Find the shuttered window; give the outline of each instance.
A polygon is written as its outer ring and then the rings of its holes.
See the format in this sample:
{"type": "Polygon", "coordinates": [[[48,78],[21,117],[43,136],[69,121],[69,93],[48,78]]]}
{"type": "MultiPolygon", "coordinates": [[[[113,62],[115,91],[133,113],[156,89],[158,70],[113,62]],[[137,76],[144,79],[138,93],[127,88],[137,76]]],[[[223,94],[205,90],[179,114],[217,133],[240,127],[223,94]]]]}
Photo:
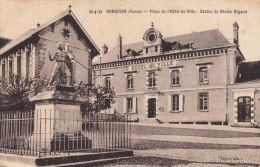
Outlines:
{"type": "Polygon", "coordinates": [[[124,98],[123,101],[123,113],[137,113],[137,106],[136,108],[137,103],[137,99],[136,97],[133,97],[129,98],[124,98]]]}
{"type": "Polygon", "coordinates": [[[182,112],[183,110],[184,99],[183,97],[185,96],[177,94],[175,95],[169,95],[168,98],[168,108],[169,112],[182,112]]]}

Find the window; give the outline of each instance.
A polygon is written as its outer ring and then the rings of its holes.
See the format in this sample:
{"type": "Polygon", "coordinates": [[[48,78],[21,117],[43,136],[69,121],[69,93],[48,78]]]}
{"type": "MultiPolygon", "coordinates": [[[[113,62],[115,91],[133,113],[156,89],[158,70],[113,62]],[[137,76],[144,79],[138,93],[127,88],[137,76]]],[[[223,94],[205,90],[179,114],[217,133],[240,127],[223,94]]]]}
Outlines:
{"type": "Polygon", "coordinates": [[[105,87],[106,89],[110,89],[111,85],[110,77],[106,77],[105,80],[105,87]]]}
{"type": "Polygon", "coordinates": [[[10,80],[13,74],[13,65],[12,58],[10,58],[9,61],[9,76],[10,80]]]}
{"type": "Polygon", "coordinates": [[[148,53],[148,48],[146,48],[146,53],[148,53]]]}
{"type": "Polygon", "coordinates": [[[29,72],[30,66],[29,67],[30,63],[30,57],[31,51],[29,48],[28,51],[26,53],[26,77],[29,77],[30,73],[29,75],[30,70],[29,72]]]}
{"type": "Polygon", "coordinates": [[[105,106],[109,108],[111,108],[111,106],[110,99],[105,99],[105,106]]]}
{"type": "Polygon", "coordinates": [[[6,79],[5,78],[5,61],[2,61],[2,80],[6,79]]]}
{"type": "Polygon", "coordinates": [[[199,96],[199,111],[208,111],[208,93],[200,93],[199,96]]]}
{"type": "Polygon", "coordinates": [[[135,97],[130,97],[126,98],[123,98],[123,113],[137,113],[137,98],[135,97]]]}
{"type": "Polygon", "coordinates": [[[155,46],[155,52],[158,52],[158,46],[155,46]]]}
{"type": "Polygon", "coordinates": [[[152,33],[148,35],[148,41],[150,42],[154,42],[156,39],[156,37],[154,33],[152,33]]]}
{"type": "Polygon", "coordinates": [[[151,87],[149,88],[154,87],[156,86],[156,74],[153,70],[153,72],[149,72],[148,75],[148,87],[151,87]]]}
{"type": "Polygon", "coordinates": [[[133,89],[134,88],[133,85],[133,75],[127,75],[127,88],[129,89],[133,89]]]}
{"type": "Polygon", "coordinates": [[[169,95],[168,98],[168,111],[171,112],[177,113],[185,111],[184,110],[184,95],[180,94],[175,94],[173,95],[169,95]]]}
{"type": "Polygon", "coordinates": [[[127,98],[127,113],[129,113],[133,112],[133,98],[127,98]]]}
{"type": "Polygon", "coordinates": [[[51,24],[51,32],[54,32],[55,24],[53,24],[55,23],[51,24]]]}
{"type": "Polygon", "coordinates": [[[179,111],[179,95],[172,95],[172,111],[179,111]]]}
{"type": "Polygon", "coordinates": [[[21,56],[17,56],[17,75],[20,76],[21,76],[21,56]]]}
{"type": "Polygon", "coordinates": [[[200,67],[199,70],[199,83],[202,84],[208,84],[208,71],[207,67],[200,67]]]}
{"type": "Polygon", "coordinates": [[[79,33],[77,35],[77,40],[81,40],[82,35],[79,33]]]}
{"type": "Polygon", "coordinates": [[[171,74],[172,82],[172,86],[180,85],[179,84],[179,70],[173,70],[171,74]]]}

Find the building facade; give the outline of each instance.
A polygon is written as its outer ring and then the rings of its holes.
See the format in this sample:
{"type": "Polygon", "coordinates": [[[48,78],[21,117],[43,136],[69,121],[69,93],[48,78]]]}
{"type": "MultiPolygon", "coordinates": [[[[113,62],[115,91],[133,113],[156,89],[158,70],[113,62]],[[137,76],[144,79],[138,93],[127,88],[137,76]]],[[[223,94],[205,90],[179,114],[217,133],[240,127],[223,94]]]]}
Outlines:
{"type": "Polygon", "coordinates": [[[72,58],[67,59],[66,63],[71,74],[71,83],[77,83],[81,82],[87,83],[91,82],[92,58],[98,54],[99,54],[99,49],[90,37],[71,10],[70,5],[69,8],[51,20],[44,24],[37,24],[37,28],[31,29],[27,32],[16,39],[11,41],[0,48],[0,79],[6,81],[14,75],[22,76],[23,78],[28,77],[37,79],[38,78],[49,80],[53,72],[54,66],[59,60],[50,61],[49,56],[54,55],[58,52],[58,44],[63,45],[63,51],[70,55],[72,58]]]}
{"type": "MultiPolygon", "coordinates": [[[[237,23],[233,23],[234,40],[231,44],[218,29],[164,38],[160,32],[152,26],[143,34],[143,42],[140,42],[126,45],[122,45],[122,36],[118,37],[118,46],[108,52],[108,48],[104,44],[101,56],[95,58],[93,68],[93,77],[95,85],[104,85],[109,89],[113,87],[117,95],[116,102],[109,112],[130,113],[133,120],[142,121],[144,120],[155,119],[160,122],[179,123],[198,123],[207,122],[221,124],[227,123],[234,124],[238,122],[246,122],[256,124],[260,121],[259,116],[255,111],[260,109],[259,102],[259,82],[254,83],[250,96],[246,92],[248,87],[243,83],[238,84],[237,80],[239,67],[245,59],[239,48],[238,33],[239,27],[237,23]],[[245,110],[237,107],[236,101],[241,97],[251,97],[249,118],[243,120],[236,110],[245,110]],[[246,87],[245,91],[240,91],[240,87],[246,87]],[[239,93],[237,93],[237,87],[239,87],[239,93]]],[[[248,111],[240,111],[245,113],[248,111]]]]}

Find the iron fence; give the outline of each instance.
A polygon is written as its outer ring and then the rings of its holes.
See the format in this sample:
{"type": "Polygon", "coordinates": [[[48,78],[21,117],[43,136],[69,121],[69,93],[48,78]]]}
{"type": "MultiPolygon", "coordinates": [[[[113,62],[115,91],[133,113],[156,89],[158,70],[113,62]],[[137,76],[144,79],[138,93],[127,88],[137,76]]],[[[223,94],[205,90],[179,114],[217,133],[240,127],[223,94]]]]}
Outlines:
{"type": "Polygon", "coordinates": [[[69,154],[72,152],[93,152],[115,150],[130,149],[131,121],[130,115],[103,114],[90,112],[85,114],[77,114],[77,112],[69,111],[43,110],[37,110],[35,111],[0,111],[0,152],[6,153],[37,156],[43,156],[65,154],[69,154]]]}

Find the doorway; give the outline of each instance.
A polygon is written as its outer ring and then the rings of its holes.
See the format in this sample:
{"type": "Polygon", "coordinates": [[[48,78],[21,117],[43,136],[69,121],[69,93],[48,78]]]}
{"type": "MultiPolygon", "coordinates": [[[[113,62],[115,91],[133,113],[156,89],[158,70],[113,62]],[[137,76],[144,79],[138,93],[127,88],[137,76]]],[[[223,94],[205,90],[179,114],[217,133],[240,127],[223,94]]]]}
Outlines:
{"type": "Polygon", "coordinates": [[[251,118],[251,98],[249,97],[239,97],[238,100],[238,112],[237,110],[238,118],[238,122],[250,122],[251,118]]]}
{"type": "Polygon", "coordinates": [[[148,118],[155,118],[156,116],[156,98],[152,98],[148,99],[148,118]]]}

